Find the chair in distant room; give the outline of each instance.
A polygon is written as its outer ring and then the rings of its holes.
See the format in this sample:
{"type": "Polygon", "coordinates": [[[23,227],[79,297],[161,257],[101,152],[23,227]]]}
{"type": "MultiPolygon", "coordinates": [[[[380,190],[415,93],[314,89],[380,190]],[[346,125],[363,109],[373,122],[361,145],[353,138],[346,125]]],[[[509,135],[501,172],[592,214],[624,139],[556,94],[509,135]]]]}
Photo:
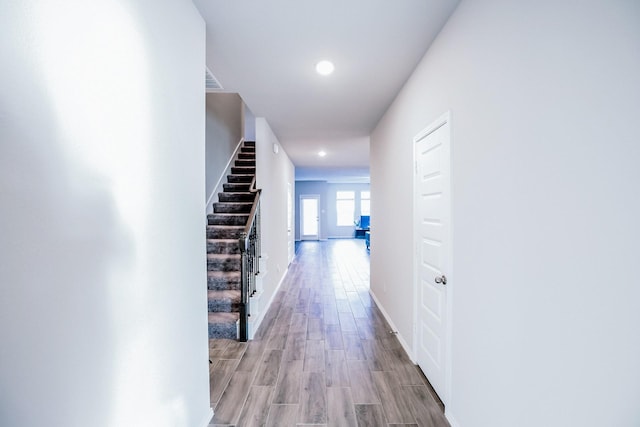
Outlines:
{"type": "Polygon", "coordinates": [[[369,231],[370,229],[370,216],[368,215],[361,215],[360,220],[357,225],[355,231],[355,237],[358,238],[364,238],[365,236],[365,232],[369,231]]]}

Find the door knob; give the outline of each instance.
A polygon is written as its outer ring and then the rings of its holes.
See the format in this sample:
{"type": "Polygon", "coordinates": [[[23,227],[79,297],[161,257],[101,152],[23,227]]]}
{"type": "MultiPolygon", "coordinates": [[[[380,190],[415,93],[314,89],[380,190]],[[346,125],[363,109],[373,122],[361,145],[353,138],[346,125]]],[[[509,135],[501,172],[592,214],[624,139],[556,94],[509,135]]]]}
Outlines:
{"type": "Polygon", "coordinates": [[[447,281],[447,279],[445,275],[441,275],[443,276],[436,277],[435,280],[436,283],[446,285],[447,281]]]}

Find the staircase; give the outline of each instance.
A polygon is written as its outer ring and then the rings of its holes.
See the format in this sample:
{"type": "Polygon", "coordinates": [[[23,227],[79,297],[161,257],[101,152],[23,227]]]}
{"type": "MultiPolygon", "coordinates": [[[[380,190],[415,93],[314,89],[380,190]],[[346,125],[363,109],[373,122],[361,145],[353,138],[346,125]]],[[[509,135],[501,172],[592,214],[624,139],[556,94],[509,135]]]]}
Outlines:
{"type": "Polygon", "coordinates": [[[213,204],[213,214],[208,214],[207,237],[208,303],[209,317],[209,338],[223,338],[238,339],[237,324],[240,318],[241,302],[241,257],[239,240],[248,221],[256,193],[249,191],[255,176],[255,142],[245,141],[238,152],[231,174],[227,176],[227,183],[223,184],[223,192],[218,194],[218,202],[213,204]]]}

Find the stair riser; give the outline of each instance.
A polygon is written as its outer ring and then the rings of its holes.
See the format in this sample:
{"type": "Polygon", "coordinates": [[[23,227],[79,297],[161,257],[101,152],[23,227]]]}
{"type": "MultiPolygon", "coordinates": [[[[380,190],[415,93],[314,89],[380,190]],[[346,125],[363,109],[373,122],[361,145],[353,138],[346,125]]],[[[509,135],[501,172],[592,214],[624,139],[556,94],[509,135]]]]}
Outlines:
{"type": "Polygon", "coordinates": [[[236,174],[253,175],[255,174],[255,167],[232,167],[231,170],[232,174],[236,174]]]}
{"type": "Polygon", "coordinates": [[[248,219],[248,215],[208,215],[208,225],[239,225],[243,226],[247,223],[248,219]]]}
{"type": "Polygon", "coordinates": [[[240,281],[231,281],[221,280],[209,278],[207,286],[208,291],[209,290],[221,291],[228,290],[241,290],[241,285],[240,281]]]}
{"type": "Polygon", "coordinates": [[[252,204],[248,203],[232,203],[226,204],[218,203],[214,203],[213,208],[215,213],[250,213],[252,204]]]}
{"type": "Polygon", "coordinates": [[[239,259],[232,258],[230,259],[223,259],[225,260],[213,259],[215,260],[209,259],[207,261],[207,265],[208,271],[240,271],[241,263],[239,259]]]}
{"type": "Polygon", "coordinates": [[[219,202],[253,202],[255,195],[254,193],[218,193],[219,202]]]}
{"type": "Polygon", "coordinates": [[[256,164],[255,160],[249,159],[239,159],[235,161],[235,166],[238,167],[254,167],[257,165],[256,164]]]}
{"type": "Polygon", "coordinates": [[[239,244],[235,241],[230,243],[224,242],[218,242],[214,241],[212,242],[207,242],[207,253],[212,254],[240,254],[239,244]]]}
{"type": "Polygon", "coordinates": [[[210,278],[208,278],[207,286],[208,290],[241,290],[241,284],[239,280],[235,281],[226,280],[222,280],[210,278]]]}
{"type": "Polygon", "coordinates": [[[226,192],[248,192],[250,188],[250,183],[230,183],[228,184],[223,184],[223,190],[226,192]]]}
{"type": "Polygon", "coordinates": [[[224,300],[208,300],[208,308],[210,312],[220,312],[218,313],[227,312],[227,313],[234,312],[238,312],[240,309],[240,303],[224,300]]]}
{"type": "Polygon", "coordinates": [[[250,174],[251,175],[244,175],[240,174],[238,175],[227,175],[227,179],[229,183],[251,183],[251,180],[252,182],[254,176],[250,174]]]}
{"type": "Polygon", "coordinates": [[[228,339],[237,340],[237,328],[235,323],[209,323],[209,339],[228,339]]]}
{"type": "Polygon", "coordinates": [[[238,159],[247,160],[255,160],[255,152],[250,152],[252,153],[246,152],[241,152],[239,153],[238,154],[238,159]]]}
{"type": "Polygon", "coordinates": [[[239,239],[242,229],[232,229],[220,228],[213,226],[207,228],[207,239],[239,239]]]}

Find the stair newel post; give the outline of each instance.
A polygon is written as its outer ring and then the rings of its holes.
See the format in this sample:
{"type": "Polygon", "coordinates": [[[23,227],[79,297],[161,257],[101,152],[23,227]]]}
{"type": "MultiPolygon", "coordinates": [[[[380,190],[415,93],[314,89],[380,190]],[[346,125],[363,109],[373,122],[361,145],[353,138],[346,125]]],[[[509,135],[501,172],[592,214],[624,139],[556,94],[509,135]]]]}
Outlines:
{"type": "Polygon", "coordinates": [[[241,297],[239,323],[240,321],[239,330],[239,340],[245,343],[248,339],[248,312],[247,308],[248,304],[248,291],[250,272],[249,263],[250,265],[249,255],[247,251],[247,232],[242,232],[239,239],[239,243],[241,255],[241,297]]]}

